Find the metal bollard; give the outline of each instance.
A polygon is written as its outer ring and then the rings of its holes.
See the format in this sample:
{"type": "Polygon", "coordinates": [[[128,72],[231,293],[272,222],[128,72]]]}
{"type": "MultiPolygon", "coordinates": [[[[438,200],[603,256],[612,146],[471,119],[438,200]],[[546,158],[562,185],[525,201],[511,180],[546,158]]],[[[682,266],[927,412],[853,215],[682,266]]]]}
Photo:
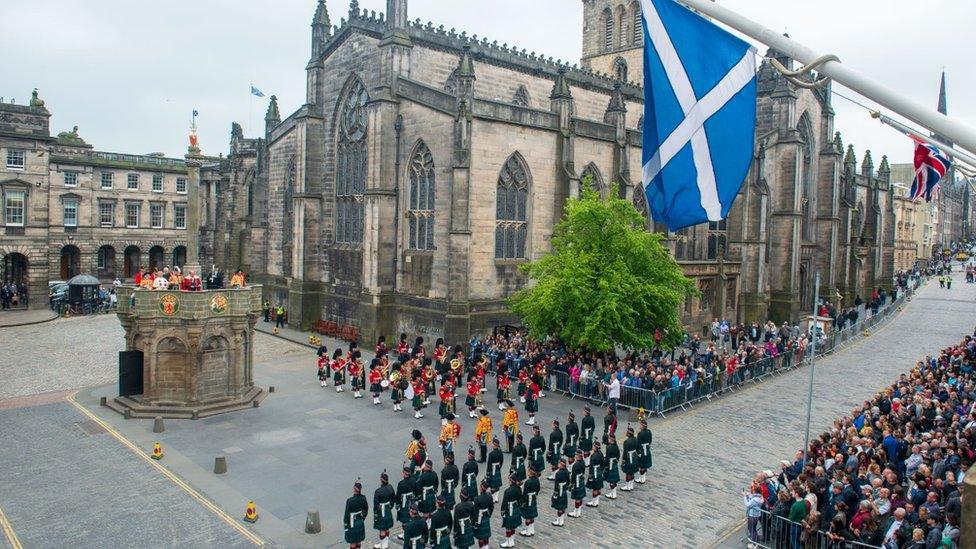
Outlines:
{"type": "Polygon", "coordinates": [[[227,471],[227,462],[225,456],[216,456],[214,464],[214,474],[225,474],[227,471]]]}

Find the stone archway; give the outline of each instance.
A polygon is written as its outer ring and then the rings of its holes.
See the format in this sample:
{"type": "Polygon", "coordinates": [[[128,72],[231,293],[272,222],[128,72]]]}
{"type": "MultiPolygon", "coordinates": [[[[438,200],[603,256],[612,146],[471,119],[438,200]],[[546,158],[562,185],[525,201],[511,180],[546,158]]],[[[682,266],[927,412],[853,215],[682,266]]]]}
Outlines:
{"type": "Polygon", "coordinates": [[[165,251],[163,247],[156,244],[149,249],[149,268],[151,272],[157,269],[161,269],[166,266],[165,255],[165,251]]]}
{"type": "Polygon", "coordinates": [[[141,251],[139,247],[134,245],[128,245],[124,251],[124,258],[123,277],[128,278],[133,278],[137,272],[141,267],[141,251]]]}
{"type": "Polygon", "coordinates": [[[3,256],[2,272],[0,274],[4,283],[27,284],[29,279],[29,262],[28,257],[20,253],[11,253],[3,256]]]}
{"type": "Polygon", "coordinates": [[[113,279],[117,276],[116,257],[116,252],[114,247],[110,245],[104,245],[99,248],[97,253],[96,276],[101,279],[113,279]]]}
{"type": "Polygon", "coordinates": [[[156,346],[154,377],[155,390],[154,395],[157,401],[166,401],[185,402],[188,398],[188,382],[190,378],[188,370],[191,366],[190,357],[187,346],[179,339],[172,337],[162,339],[156,346]]]}
{"type": "Polygon", "coordinates": [[[182,245],[174,247],[172,254],[172,265],[175,267],[179,267],[182,269],[186,263],[187,251],[186,247],[182,245]]]}
{"type": "Polygon", "coordinates": [[[60,275],[61,279],[66,281],[81,273],[81,256],[79,248],[74,245],[66,245],[61,249],[60,256],[60,275]]]}

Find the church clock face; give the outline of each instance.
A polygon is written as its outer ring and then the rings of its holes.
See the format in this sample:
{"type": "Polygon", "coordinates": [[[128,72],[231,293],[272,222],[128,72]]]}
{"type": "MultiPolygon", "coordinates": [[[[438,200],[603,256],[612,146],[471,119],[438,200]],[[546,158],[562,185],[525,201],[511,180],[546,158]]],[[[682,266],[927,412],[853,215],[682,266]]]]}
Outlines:
{"type": "Polygon", "coordinates": [[[357,141],[361,139],[365,136],[367,124],[365,107],[368,99],[366,90],[360,85],[347,95],[341,120],[343,130],[349,141],[357,141]]]}

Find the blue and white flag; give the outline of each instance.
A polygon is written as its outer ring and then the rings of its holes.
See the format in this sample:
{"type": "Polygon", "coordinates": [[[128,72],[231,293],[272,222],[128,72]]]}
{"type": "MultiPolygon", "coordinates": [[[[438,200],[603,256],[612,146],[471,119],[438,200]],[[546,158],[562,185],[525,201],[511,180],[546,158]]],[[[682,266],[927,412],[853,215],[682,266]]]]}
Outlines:
{"type": "Polygon", "coordinates": [[[251,94],[258,97],[265,97],[265,94],[258,89],[252,84],[251,85],[251,94]]]}
{"type": "Polygon", "coordinates": [[[748,172],[753,155],[756,112],[756,54],[750,45],[672,0],[641,0],[645,31],[644,79],[645,109],[643,134],[642,179],[649,208],[655,220],[664,223],[672,231],[708,221],[718,221],[726,217],[748,172]]]}

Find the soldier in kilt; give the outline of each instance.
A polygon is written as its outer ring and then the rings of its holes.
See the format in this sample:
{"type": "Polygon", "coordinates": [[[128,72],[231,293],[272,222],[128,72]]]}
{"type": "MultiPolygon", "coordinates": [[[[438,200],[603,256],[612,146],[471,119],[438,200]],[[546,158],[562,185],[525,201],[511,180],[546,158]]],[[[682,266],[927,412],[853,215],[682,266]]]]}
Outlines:
{"type": "Polygon", "coordinates": [[[556,512],[556,516],[552,524],[560,527],[564,525],[564,515],[568,505],[570,475],[567,469],[567,462],[565,457],[559,457],[558,466],[554,476],[554,487],[551,499],[551,506],[556,512]]]}
{"type": "Polygon", "coordinates": [[[501,547],[510,548],[515,546],[514,537],[518,528],[522,522],[521,508],[522,502],[522,491],[520,487],[518,478],[512,475],[509,478],[510,485],[503,494],[501,503],[502,525],[506,532],[506,539],[501,545],[501,547]]]}
{"type": "Polygon", "coordinates": [[[528,476],[522,488],[522,506],[521,513],[526,527],[518,533],[521,535],[530,537],[535,535],[535,529],[534,524],[535,520],[538,516],[538,498],[541,488],[538,476],[540,470],[533,467],[528,468],[528,476]]]}
{"type": "Polygon", "coordinates": [[[353,495],[346,501],[343,519],[344,539],[349,545],[350,549],[359,549],[362,543],[365,539],[365,520],[368,513],[368,503],[365,497],[361,494],[362,486],[358,481],[354,484],[353,495]]]}
{"type": "Polygon", "coordinates": [[[556,472],[560,463],[562,454],[563,436],[558,420],[553,420],[552,427],[553,429],[549,436],[548,443],[547,460],[551,467],[552,471],[547,480],[554,480],[556,472]]]}
{"type": "Polygon", "coordinates": [[[454,523],[453,528],[454,542],[456,549],[468,549],[475,543],[474,532],[474,527],[476,515],[475,507],[471,499],[467,488],[463,488],[460,493],[460,501],[454,509],[454,523]]]}
{"type": "MultiPolygon", "coordinates": [[[[402,479],[398,484],[396,491],[397,503],[397,519],[401,524],[405,528],[410,521],[410,509],[414,504],[414,498],[415,482],[410,467],[403,467],[402,479]]],[[[401,533],[397,538],[404,539],[401,533]]]]}
{"type": "Polygon", "coordinates": [[[431,460],[426,460],[423,465],[421,472],[417,480],[417,488],[415,491],[415,496],[420,513],[425,519],[429,519],[436,508],[436,497],[439,484],[437,474],[432,470],[433,464],[431,460]]]}
{"type": "Polygon", "coordinates": [[[620,449],[616,441],[615,434],[611,432],[607,434],[608,441],[607,442],[604,466],[604,477],[610,488],[609,493],[605,496],[609,499],[616,499],[617,495],[616,491],[617,485],[620,481],[620,474],[619,470],[620,458],[620,449]]]}
{"type": "Polygon", "coordinates": [[[585,463],[589,464],[589,457],[593,447],[593,443],[595,432],[595,421],[591,413],[591,408],[588,406],[584,406],[584,413],[580,423],[581,433],[579,441],[579,447],[583,450],[585,463]]]}
{"type": "Polygon", "coordinates": [[[475,458],[475,452],[472,446],[468,448],[468,459],[462,467],[461,476],[461,485],[463,489],[467,489],[469,495],[476,495],[478,492],[478,486],[479,466],[478,462],[475,458]]]}
{"type": "Polygon", "coordinates": [[[565,437],[564,454],[567,458],[574,459],[575,457],[579,441],[579,426],[575,421],[575,415],[571,410],[568,415],[567,423],[564,430],[565,432],[565,437]]]}
{"type": "Polygon", "coordinates": [[[483,480],[480,484],[480,493],[475,499],[475,507],[476,517],[475,522],[474,535],[478,542],[479,547],[484,547],[488,545],[491,535],[491,518],[494,508],[494,502],[492,496],[488,490],[488,484],[483,480]]]}
{"type": "Polygon", "coordinates": [[[441,495],[445,501],[445,507],[450,510],[454,508],[456,502],[455,497],[455,492],[459,483],[460,477],[460,473],[458,468],[454,462],[454,454],[444,454],[444,466],[440,475],[441,485],[441,495]]]}
{"type": "Polygon", "coordinates": [[[646,483],[646,473],[652,466],[652,461],[651,446],[653,437],[651,432],[648,427],[646,419],[640,420],[640,428],[637,437],[637,442],[640,450],[638,461],[639,472],[636,478],[636,482],[642,484],[646,483]]]}
{"type": "Polygon", "coordinates": [[[389,531],[393,528],[394,522],[394,511],[397,501],[397,497],[394,489],[389,483],[389,478],[385,470],[380,477],[380,485],[374,493],[373,503],[374,513],[374,529],[378,531],[380,542],[374,545],[374,549],[387,549],[389,545],[389,531]]]}
{"type": "Polygon", "coordinates": [[[436,510],[432,515],[430,519],[429,536],[429,545],[431,549],[451,549],[451,540],[452,518],[451,511],[446,508],[445,497],[438,495],[436,498],[436,510]]]}
{"type": "Polygon", "coordinates": [[[409,521],[404,527],[404,531],[402,535],[404,539],[404,549],[424,549],[428,535],[428,528],[424,519],[420,516],[418,508],[416,504],[410,506],[409,511],[409,521]]]}
{"type": "Polygon", "coordinates": [[[570,496],[574,503],[574,508],[569,514],[570,517],[577,518],[581,517],[583,501],[586,494],[585,476],[586,478],[586,467],[584,463],[582,450],[578,449],[575,458],[570,468],[570,480],[571,492],[570,496]]]}
{"type": "Polygon", "coordinates": [[[628,426],[626,433],[626,438],[623,445],[621,463],[621,468],[625,476],[625,482],[621,489],[623,491],[633,491],[634,477],[638,470],[639,446],[635,437],[633,428],[628,426]]]}
{"type": "Polygon", "coordinates": [[[337,392],[343,392],[344,390],[343,386],[345,382],[345,363],[342,357],[343,351],[338,347],[334,352],[330,366],[333,372],[333,382],[337,392]]]}
{"type": "Polygon", "coordinates": [[[593,445],[593,450],[587,463],[588,471],[587,487],[592,491],[592,499],[587,504],[587,506],[596,507],[600,505],[600,496],[604,485],[603,470],[604,457],[601,451],[601,444],[596,440],[593,445]]]}
{"type": "Polygon", "coordinates": [[[525,394],[525,407],[527,414],[529,417],[525,424],[530,425],[535,425],[535,416],[538,412],[539,408],[539,396],[541,392],[541,386],[534,382],[530,382],[525,394]]]}
{"type": "Polygon", "coordinates": [[[502,468],[504,457],[500,447],[500,443],[496,436],[492,438],[492,449],[488,454],[486,468],[486,479],[494,501],[497,502],[498,498],[498,492],[502,486],[502,468]]]}
{"type": "Polygon", "coordinates": [[[526,470],[527,450],[523,442],[523,437],[521,433],[517,433],[515,437],[516,442],[511,453],[512,455],[509,473],[516,476],[520,482],[524,481],[526,477],[526,470]]]}

